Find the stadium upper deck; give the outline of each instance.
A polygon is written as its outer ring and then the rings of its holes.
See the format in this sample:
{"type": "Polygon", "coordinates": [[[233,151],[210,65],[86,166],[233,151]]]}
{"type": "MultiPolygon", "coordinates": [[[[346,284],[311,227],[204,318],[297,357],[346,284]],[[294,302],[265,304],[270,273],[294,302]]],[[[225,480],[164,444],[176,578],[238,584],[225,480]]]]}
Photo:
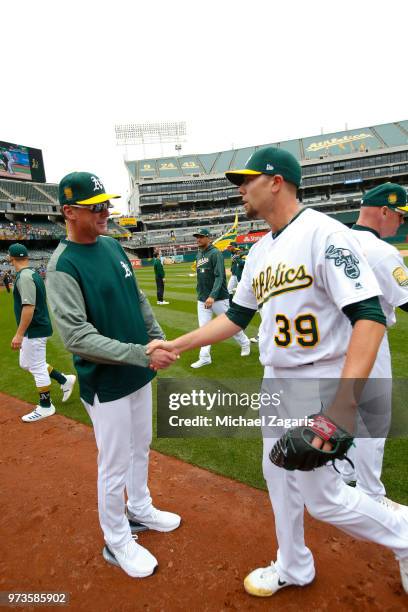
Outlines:
{"type": "Polygon", "coordinates": [[[131,176],[135,182],[152,179],[186,178],[205,175],[210,176],[222,175],[225,171],[239,168],[243,166],[248,158],[257,148],[270,145],[282,148],[291,152],[305,167],[323,159],[342,157],[347,158],[354,158],[363,155],[383,152],[392,149],[408,149],[408,120],[327,134],[274,143],[266,143],[262,145],[212,153],[130,161],[125,162],[131,176]]]}

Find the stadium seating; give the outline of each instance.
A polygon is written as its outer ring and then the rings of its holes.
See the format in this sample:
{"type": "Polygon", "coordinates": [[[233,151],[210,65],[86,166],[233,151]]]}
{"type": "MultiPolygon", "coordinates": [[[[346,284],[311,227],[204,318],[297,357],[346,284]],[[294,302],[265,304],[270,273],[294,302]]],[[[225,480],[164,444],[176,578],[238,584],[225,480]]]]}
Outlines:
{"type": "Polygon", "coordinates": [[[0,189],[13,200],[17,201],[21,200],[31,202],[50,203],[50,199],[45,195],[36,189],[34,185],[28,182],[7,180],[0,180],[0,189]]]}
{"type": "Polygon", "coordinates": [[[58,185],[54,184],[50,184],[46,183],[47,184],[35,185],[34,186],[37,190],[40,189],[46,193],[49,197],[50,198],[57,203],[58,201],[58,185]]]}
{"type": "Polygon", "coordinates": [[[14,221],[10,221],[4,218],[0,218],[0,238],[14,240],[35,240],[50,239],[58,240],[65,236],[65,228],[48,220],[38,220],[29,218],[24,221],[24,217],[20,218],[16,218],[14,221]]]}

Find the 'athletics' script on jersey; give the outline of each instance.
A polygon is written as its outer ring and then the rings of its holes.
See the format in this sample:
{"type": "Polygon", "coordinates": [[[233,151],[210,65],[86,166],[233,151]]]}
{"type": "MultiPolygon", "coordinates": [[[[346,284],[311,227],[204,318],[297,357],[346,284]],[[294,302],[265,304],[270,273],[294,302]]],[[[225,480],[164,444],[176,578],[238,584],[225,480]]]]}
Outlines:
{"type": "Polygon", "coordinates": [[[203,257],[197,260],[197,267],[200,267],[208,263],[209,262],[209,258],[207,257],[203,257]]]}
{"type": "Polygon", "coordinates": [[[253,291],[259,306],[270,298],[285,293],[307,288],[311,286],[313,282],[313,277],[307,273],[306,266],[303,264],[296,267],[291,267],[283,262],[279,262],[275,270],[270,265],[253,279],[252,284],[253,291]]]}

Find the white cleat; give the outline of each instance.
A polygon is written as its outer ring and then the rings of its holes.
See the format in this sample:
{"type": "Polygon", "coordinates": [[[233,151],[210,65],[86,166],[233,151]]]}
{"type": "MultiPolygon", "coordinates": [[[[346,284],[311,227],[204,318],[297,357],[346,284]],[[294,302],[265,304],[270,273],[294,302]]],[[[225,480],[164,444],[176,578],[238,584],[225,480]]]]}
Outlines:
{"type": "Polygon", "coordinates": [[[157,301],[157,304],[160,305],[167,305],[170,303],[166,301],[157,301]]]}
{"type": "Polygon", "coordinates": [[[271,596],[281,589],[287,586],[291,586],[291,583],[283,581],[280,578],[273,562],[268,568],[259,568],[251,572],[244,580],[244,587],[247,593],[254,596],[263,597],[267,597],[271,596]]]}
{"type": "Polygon", "coordinates": [[[253,343],[258,343],[259,341],[259,336],[254,337],[250,338],[250,342],[253,343]]]}
{"type": "Polygon", "coordinates": [[[191,364],[191,367],[195,369],[197,369],[207,365],[209,365],[213,362],[210,360],[199,359],[199,360],[191,364]]]}
{"type": "Polygon", "coordinates": [[[53,404],[48,408],[42,407],[37,405],[33,411],[21,417],[22,421],[27,422],[33,422],[38,421],[50,416],[54,415],[56,410],[53,404]]]}
{"type": "Polygon", "coordinates": [[[249,356],[250,355],[251,347],[250,343],[248,341],[248,344],[242,346],[241,349],[241,357],[249,356]]]}
{"type": "Polygon", "coordinates": [[[399,561],[401,580],[404,591],[408,594],[408,558],[399,561]]]}
{"type": "Polygon", "coordinates": [[[66,381],[61,387],[63,393],[62,402],[66,402],[70,397],[71,395],[76,382],[76,376],[74,375],[66,375],[66,381]]]}
{"type": "Polygon", "coordinates": [[[150,576],[155,570],[158,564],[157,560],[147,549],[136,543],[134,539],[130,539],[127,544],[121,547],[113,547],[107,544],[103,550],[103,557],[107,562],[122,568],[125,573],[134,578],[141,578],[150,576]]]}
{"type": "Polygon", "coordinates": [[[153,507],[146,515],[137,515],[127,509],[127,516],[129,520],[136,523],[140,523],[150,529],[162,532],[169,532],[178,528],[182,518],[177,514],[165,511],[161,511],[153,507]]]}

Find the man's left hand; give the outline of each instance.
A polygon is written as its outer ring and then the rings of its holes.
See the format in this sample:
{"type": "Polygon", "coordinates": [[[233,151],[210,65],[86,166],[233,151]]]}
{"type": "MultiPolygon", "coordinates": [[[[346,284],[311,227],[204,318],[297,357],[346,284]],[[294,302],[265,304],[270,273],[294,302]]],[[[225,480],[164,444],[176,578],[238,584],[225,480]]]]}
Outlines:
{"type": "Polygon", "coordinates": [[[204,303],[205,308],[208,309],[212,308],[213,305],[215,300],[211,297],[208,297],[204,303]]]}

